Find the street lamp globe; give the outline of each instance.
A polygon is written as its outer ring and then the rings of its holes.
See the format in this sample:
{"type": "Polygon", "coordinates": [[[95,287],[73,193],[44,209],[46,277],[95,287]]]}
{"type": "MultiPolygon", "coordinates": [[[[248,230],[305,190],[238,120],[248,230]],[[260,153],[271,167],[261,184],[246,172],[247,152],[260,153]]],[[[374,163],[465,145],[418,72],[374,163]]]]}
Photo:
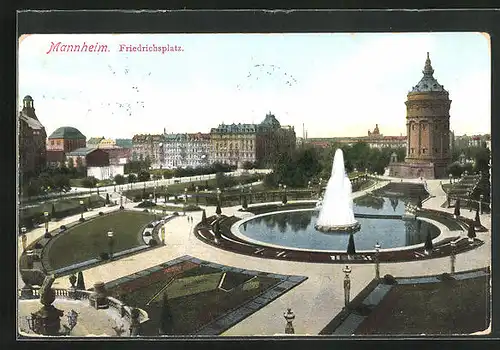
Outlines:
{"type": "Polygon", "coordinates": [[[376,253],[379,253],[381,246],[378,242],[375,244],[375,249],[376,253]]]}
{"type": "Polygon", "coordinates": [[[49,215],[49,214],[46,210],[44,213],[44,215],[47,219],[49,215]]]}
{"type": "Polygon", "coordinates": [[[21,227],[21,232],[22,234],[26,234],[27,230],[26,227],[22,226],[24,227],[21,227]]]}
{"type": "Polygon", "coordinates": [[[108,231],[107,234],[108,238],[113,238],[114,234],[113,231],[108,231]]]}
{"type": "Polygon", "coordinates": [[[83,200],[80,200],[79,204],[83,206],[84,203],[83,200]]]}
{"type": "Polygon", "coordinates": [[[341,270],[346,274],[346,276],[347,278],[352,271],[351,268],[347,265],[341,270]]]}

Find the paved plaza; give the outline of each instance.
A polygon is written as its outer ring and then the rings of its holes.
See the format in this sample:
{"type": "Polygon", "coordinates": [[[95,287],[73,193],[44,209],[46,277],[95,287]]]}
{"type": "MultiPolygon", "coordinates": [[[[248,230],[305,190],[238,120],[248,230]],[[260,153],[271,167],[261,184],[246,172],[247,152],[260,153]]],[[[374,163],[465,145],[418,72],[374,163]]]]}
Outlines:
{"type": "MultiPolygon", "coordinates": [[[[343,284],[344,274],[340,265],[269,260],[230,252],[208,245],[196,238],[193,232],[193,226],[201,220],[202,212],[188,212],[194,219],[194,223],[188,222],[187,216],[179,216],[165,224],[166,234],[166,245],[155,249],[90,268],[84,271],[86,285],[91,286],[98,281],[108,282],[133,273],[185,255],[228,266],[277,274],[306,276],[307,280],[226,331],[221,335],[230,336],[269,335],[283,334],[285,325],[283,313],[289,307],[297,315],[293,323],[296,334],[317,335],[344,306],[343,284]]],[[[477,232],[477,238],[484,241],[483,245],[476,249],[457,255],[455,266],[456,272],[491,266],[491,243],[490,239],[491,221],[491,214],[481,214],[481,224],[489,230],[483,233],[477,232]]],[[[450,257],[413,262],[383,264],[379,267],[381,275],[390,274],[396,276],[420,276],[450,272],[450,257]]],[[[375,276],[375,264],[351,264],[351,299],[363,289],[375,276]]],[[[446,199],[446,195],[442,189],[439,180],[427,180],[426,185],[431,197],[423,202],[423,207],[453,213],[453,208],[441,208],[446,199]]],[[[402,180],[383,177],[371,188],[352,194],[357,197],[383,186],[392,180],[398,182],[402,180]]],[[[80,214],[49,224],[49,230],[55,229],[62,225],[78,220],[80,214]]],[[[28,244],[45,234],[42,226],[27,233],[28,244]]],[[[222,209],[224,215],[243,217],[239,206],[222,209]]],[[[97,215],[99,211],[106,212],[117,210],[118,206],[102,208],[84,213],[84,217],[88,218],[97,215]]],[[[54,288],[65,288],[70,286],[67,276],[54,281],[54,288]]],[[[473,219],[476,213],[462,210],[462,216],[473,219]]],[[[214,215],[216,207],[205,207],[207,216],[214,215]]],[[[125,209],[132,209],[137,203],[124,203],[125,209]]],[[[19,239],[17,251],[21,254],[21,239],[19,239]]],[[[417,182],[421,181],[410,179],[403,182],[417,182]]],[[[19,276],[19,288],[23,285],[19,276]]],[[[115,193],[112,198],[118,198],[115,193]]]]}

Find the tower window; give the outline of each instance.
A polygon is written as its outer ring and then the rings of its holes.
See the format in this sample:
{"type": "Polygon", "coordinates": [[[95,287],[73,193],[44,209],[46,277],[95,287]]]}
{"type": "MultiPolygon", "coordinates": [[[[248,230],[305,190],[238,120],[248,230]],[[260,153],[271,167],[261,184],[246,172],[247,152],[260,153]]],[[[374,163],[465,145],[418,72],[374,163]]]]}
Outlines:
{"type": "Polygon", "coordinates": [[[415,130],[415,126],[416,125],[412,124],[412,130],[415,130]]]}
{"type": "Polygon", "coordinates": [[[424,147],[422,150],[423,155],[424,154],[426,153],[426,149],[424,147]]]}
{"type": "Polygon", "coordinates": [[[438,151],[438,149],[436,148],[434,150],[436,154],[438,151]]]}
{"type": "Polygon", "coordinates": [[[426,126],[424,123],[422,126],[423,131],[424,130],[426,130],[426,126]]]}
{"type": "Polygon", "coordinates": [[[414,151],[414,148],[411,148],[411,152],[413,155],[414,151]]]}

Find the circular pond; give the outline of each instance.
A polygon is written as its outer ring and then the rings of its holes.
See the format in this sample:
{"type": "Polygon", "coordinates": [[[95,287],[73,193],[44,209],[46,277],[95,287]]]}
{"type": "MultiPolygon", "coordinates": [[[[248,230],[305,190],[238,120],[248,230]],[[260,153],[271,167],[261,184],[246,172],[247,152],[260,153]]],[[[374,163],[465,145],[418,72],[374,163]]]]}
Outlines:
{"type": "MultiPolygon", "coordinates": [[[[404,214],[405,202],[400,199],[370,196],[361,198],[354,203],[354,210],[356,218],[361,225],[361,229],[353,235],[355,243],[356,250],[373,250],[377,241],[383,249],[410,246],[423,243],[430,231],[432,240],[440,234],[440,230],[435,226],[427,222],[419,220],[405,220],[394,217],[404,214]],[[362,217],[366,215],[371,217],[362,217]]],[[[305,250],[334,251],[346,251],[349,238],[349,233],[324,233],[314,228],[319,212],[312,209],[277,212],[260,215],[243,222],[235,233],[241,238],[254,242],[265,244],[305,250]]]]}

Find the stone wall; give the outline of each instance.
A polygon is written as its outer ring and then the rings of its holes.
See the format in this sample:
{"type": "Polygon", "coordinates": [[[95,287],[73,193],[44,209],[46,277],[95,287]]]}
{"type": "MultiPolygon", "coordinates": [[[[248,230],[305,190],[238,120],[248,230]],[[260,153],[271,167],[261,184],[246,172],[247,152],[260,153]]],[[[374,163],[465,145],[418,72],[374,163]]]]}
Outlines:
{"type": "Polygon", "coordinates": [[[433,163],[394,163],[389,165],[389,176],[393,177],[406,178],[416,178],[423,177],[428,179],[432,179],[436,178],[435,167],[433,163]]]}

